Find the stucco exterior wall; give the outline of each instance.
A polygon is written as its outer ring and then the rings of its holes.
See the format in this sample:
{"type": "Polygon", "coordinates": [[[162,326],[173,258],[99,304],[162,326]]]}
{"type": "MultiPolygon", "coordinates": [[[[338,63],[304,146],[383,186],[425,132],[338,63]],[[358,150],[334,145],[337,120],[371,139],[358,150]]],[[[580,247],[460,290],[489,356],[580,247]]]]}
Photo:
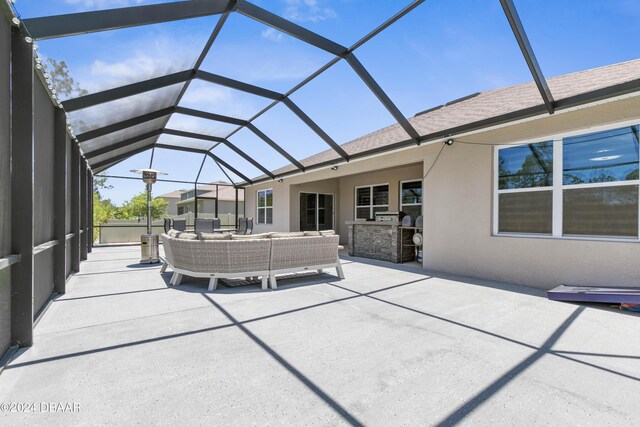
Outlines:
{"type": "MultiPolygon", "coordinates": [[[[560,284],[585,285],[634,286],[640,284],[640,242],[582,240],[566,238],[507,237],[492,235],[493,203],[493,147],[483,144],[506,144],[534,138],[543,140],[559,133],[577,131],[587,133],[594,127],[634,119],[640,123],[640,95],[512,124],[487,131],[454,137],[458,142],[445,148],[438,162],[424,181],[423,211],[425,228],[424,235],[424,267],[429,270],[511,282],[549,289],[560,284]]],[[[388,182],[390,186],[390,210],[398,209],[399,181],[424,176],[432,164],[442,144],[436,143],[339,165],[337,170],[324,169],[286,178],[281,182],[270,182],[248,187],[246,192],[247,216],[255,216],[256,189],[270,188],[274,189],[274,224],[270,226],[256,226],[256,232],[297,229],[298,192],[302,189],[325,192],[321,188],[338,188],[336,230],[346,238],[347,232],[343,222],[353,219],[354,186],[388,182]]]]}
{"type": "MultiPolygon", "coordinates": [[[[493,146],[454,143],[452,147],[446,147],[436,166],[425,180],[424,210],[425,224],[424,267],[432,270],[517,283],[548,289],[563,284],[576,285],[637,286],[640,282],[640,242],[580,240],[565,238],[541,238],[492,236],[493,200],[493,146]]],[[[600,107],[576,111],[468,137],[463,140],[487,143],[506,143],[564,132],[583,130],[587,133],[589,127],[636,118],[640,119],[640,98],[634,98],[623,102],[606,104],[600,107]]],[[[426,153],[424,162],[425,172],[432,164],[436,151],[434,146],[426,153]]]]}

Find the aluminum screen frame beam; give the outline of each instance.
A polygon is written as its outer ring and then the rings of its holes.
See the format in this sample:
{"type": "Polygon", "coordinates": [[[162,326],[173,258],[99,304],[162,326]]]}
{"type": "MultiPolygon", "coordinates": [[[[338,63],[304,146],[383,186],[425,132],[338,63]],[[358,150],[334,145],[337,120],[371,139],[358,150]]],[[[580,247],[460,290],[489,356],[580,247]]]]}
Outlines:
{"type": "Polygon", "coordinates": [[[242,119],[211,113],[185,107],[177,106],[175,109],[175,113],[180,114],[206,119],[214,121],[242,126],[246,125],[247,121],[242,119]]]}
{"type": "Polygon", "coordinates": [[[285,150],[277,144],[265,134],[261,131],[252,123],[247,123],[246,127],[257,136],[269,145],[275,150],[288,160],[301,171],[305,172],[305,167],[285,150]]]}
{"type": "Polygon", "coordinates": [[[62,104],[66,111],[70,112],[127,97],[154,90],[180,83],[183,83],[193,78],[195,71],[190,69],[126,85],[83,96],[63,101],[62,104]]]}
{"type": "Polygon", "coordinates": [[[284,98],[283,94],[233,79],[212,73],[200,70],[195,70],[195,78],[205,81],[223,86],[273,100],[281,100],[284,98]]]}
{"type": "Polygon", "coordinates": [[[89,159],[120,149],[125,148],[131,145],[144,140],[158,136],[162,134],[162,129],[156,129],[156,130],[144,133],[136,136],[105,147],[88,152],[85,152],[85,158],[89,159]]]}
{"type": "Polygon", "coordinates": [[[227,11],[232,2],[228,0],[192,0],[158,4],[111,9],[44,17],[32,18],[23,20],[32,38],[40,40],[70,36],[159,23],[200,17],[221,14],[227,11]]]}
{"type": "Polygon", "coordinates": [[[236,11],[245,16],[262,23],[275,29],[281,31],[306,43],[314,46],[337,56],[341,56],[347,53],[347,48],[294,23],[244,0],[238,0],[236,7],[236,11]]]}
{"type": "Polygon", "coordinates": [[[297,116],[313,131],[322,139],[341,157],[347,161],[349,161],[349,156],[339,144],[338,144],[321,128],[288,97],[281,101],[297,116]]]}
{"type": "MultiPolygon", "coordinates": [[[[422,4],[426,0],[414,0],[413,2],[367,34],[355,43],[347,50],[349,54],[383,31],[422,4]]],[[[335,57],[329,61],[323,66],[307,77],[291,89],[285,93],[285,97],[289,97],[294,93],[315,79],[340,61],[342,57],[335,57]]],[[[249,124],[263,115],[278,104],[280,101],[277,100],[264,108],[248,120],[249,124]]],[[[241,130],[243,126],[242,125],[226,136],[227,139],[241,130]]]]}
{"type": "Polygon", "coordinates": [[[214,162],[219,163],[250,184],[254,182],[253,181],[230,165],[209,151],[205,150],[183,147],[176,146],[164,144],[155,144],[155,148],[188,152],[208,155],[214,162]]]}
{"type": "MultiPolygon", "coordinates": [[[[170,129],[164,129],[163,132],[165,134],[178,136],[188,138],[208,141],[217,142],[216,146],[212,147],[209,151],[213,150],[218,145],[221,143],[225,145],[245,160],[264,173],[273,178],[276,178],[271,172],[245,153],[232,143],[226,139],[209,135],[170,129]]],[[[164,146],[170,144],[162,144],[164,146]]]]}
{"type": "Polygon", "coordinates": [[[172,114],[175,110],[175,107],[169,107],[125,120],[80,134],[75,136],[79,143],[84,142],[131,127],[172,114]]]}
{"type": "Polygon", "coordinates": [[[420,144],[419,140],[420,136],[407,119],[379,85],[353,53],[349,53],[345,59],[360,78],[368,87],[371,91],[409,136],[416,141],[416,144],[420,144]]]}
{"type": "Polygon", "coordinates": [[[11,316],[10,325],[11,345],[26,347],[33,345],[34,295],[34,189],[34,65],[32,46],[25,41],[24,33],[15,27],[11,29],[11,54],[10,63],[12,74],[11,83],[11,137],[10,141],[11,157],[10,213],[9,218],[13,231],[10,237],[11,251],[20,257],[20,261],[11,266],[10,288],[11,288],[9,305],[11,316]]]}
{"type": "Polygon", "coordinates": [[[202,140],[213,142],[217,145],[225,141],[223,138],[214,136],[196,133],[186,131],[164,128],[161,133],[165,134],[187,138],[202,140]]]}
{"type": "Polygon", "coordinates": [[[536,58],[535,54],[531,46],[515,6],[512,0],[499,0],[522,53],[531,73],[549,114],[553,114],[555,110],[555,102],[549,87],[536,58]]]}

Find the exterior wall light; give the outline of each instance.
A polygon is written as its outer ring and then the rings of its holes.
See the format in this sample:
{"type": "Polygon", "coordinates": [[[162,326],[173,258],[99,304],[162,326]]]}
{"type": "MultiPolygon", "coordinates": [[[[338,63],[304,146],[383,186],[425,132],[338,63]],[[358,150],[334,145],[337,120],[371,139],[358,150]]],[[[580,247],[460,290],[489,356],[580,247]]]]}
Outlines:
{"type": "Polygon", "coordinates": [[[333,165],[330,169],[334,171],[335,171],[339,168],[338,167],[336,164],[334,167],[333,165]]]}

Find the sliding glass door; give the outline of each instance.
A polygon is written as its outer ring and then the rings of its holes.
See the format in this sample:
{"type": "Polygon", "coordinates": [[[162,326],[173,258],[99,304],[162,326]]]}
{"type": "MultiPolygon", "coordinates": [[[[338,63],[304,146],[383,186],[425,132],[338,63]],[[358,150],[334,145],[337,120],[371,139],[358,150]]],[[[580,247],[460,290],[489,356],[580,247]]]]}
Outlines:
{"type": "Polygon", "coordinates": [[[334,225],[334,196],[330,194],[308,193],[300,193],[300,231],[316,231],[333,229],[334,225]]]}

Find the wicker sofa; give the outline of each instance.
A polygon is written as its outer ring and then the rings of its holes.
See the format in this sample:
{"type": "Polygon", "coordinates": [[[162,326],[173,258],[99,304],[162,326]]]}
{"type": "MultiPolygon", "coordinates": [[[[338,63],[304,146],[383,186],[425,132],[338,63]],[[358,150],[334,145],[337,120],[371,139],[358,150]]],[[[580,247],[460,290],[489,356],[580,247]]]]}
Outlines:
{"type": "Polygon", "coordinates": [[[338,256],[339,235],[287,237],[292,234],[272,233],[271,235],[254,237],[249,239],[225,240],[221,239],[211,240],[203,240],[190,236],[171,237],[165,234],[161,236],[165,254],[164,263],[161,272],[170,266],[174,272],[170,283],[178,286],[184,276],[209,278],[209,290],[216,290],[219,278],[250,277],[261,277],[263,289],[267,289],[269,282],[273,290],[277,288],[276,274],[315,270],[319,272],[326,268],[336,268],[338,277],[343,280],[344,276],[338,256]]]}

